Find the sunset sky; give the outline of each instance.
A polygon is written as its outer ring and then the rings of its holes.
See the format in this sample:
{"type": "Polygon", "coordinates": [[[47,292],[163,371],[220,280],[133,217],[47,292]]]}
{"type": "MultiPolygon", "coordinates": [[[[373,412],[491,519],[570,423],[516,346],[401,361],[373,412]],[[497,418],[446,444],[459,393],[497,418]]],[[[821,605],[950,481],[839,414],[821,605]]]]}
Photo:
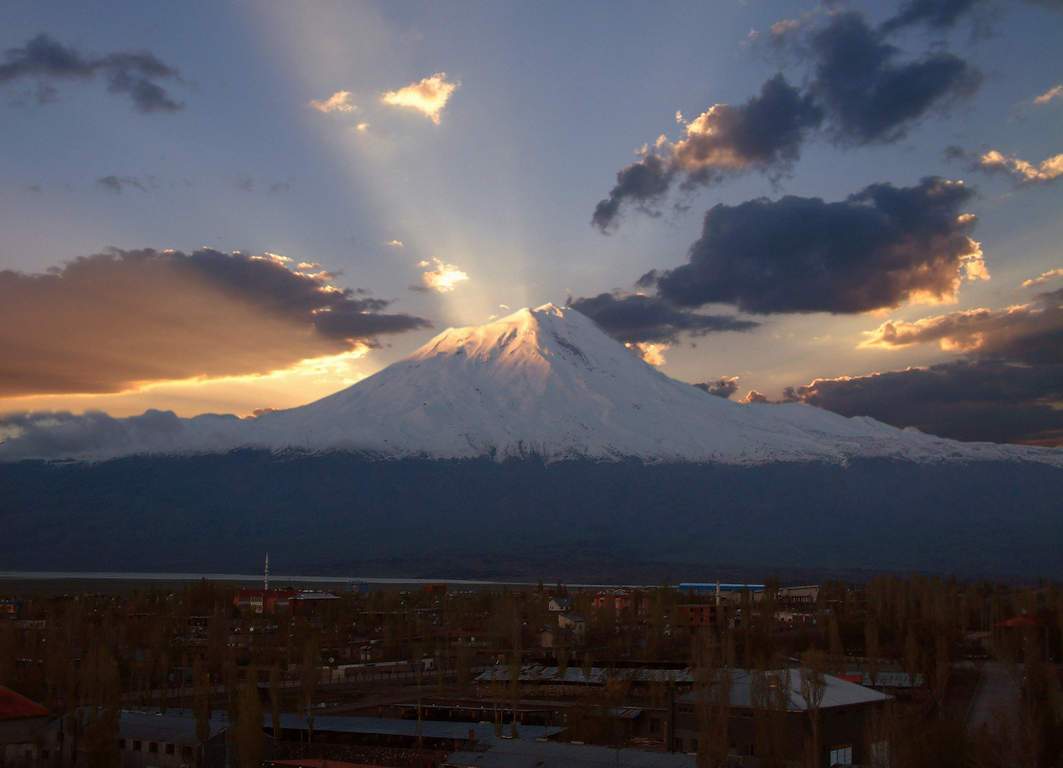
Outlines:
{"type": "Polygon", "coordinates": [[[524,306],[570,303],[673,377],[734,397],[789,398],[967,439],[1063,443],[1063,5],[1057,0],[915,0],[851,4],[723,0],[711,3],[539,2],[105,3],[7,4],[0,17],[0,413],[95,409],[121,417],[156,407],[187,415],[293,407],[347,386],[399,359],[448,326],[479,324],[524,306]]]}

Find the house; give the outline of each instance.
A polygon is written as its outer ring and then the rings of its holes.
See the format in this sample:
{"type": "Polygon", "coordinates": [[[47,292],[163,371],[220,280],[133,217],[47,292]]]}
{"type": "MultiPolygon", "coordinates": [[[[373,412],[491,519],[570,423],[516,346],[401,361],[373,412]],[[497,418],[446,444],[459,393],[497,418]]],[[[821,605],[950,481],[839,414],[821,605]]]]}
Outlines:
{"type": "Polygon", "coordinates": [[[227,765],[226,744],[226,733],[229,724],[224,713],[214,713],[209,721],[209,739],[201,746],[197,733],[197,721],[190,712],[179,710],[166,714],[129,710],[122,710],[119,719],[119,747],[121,768],[220,768],[227,765]]]}
{"type": "Polygon", "coordinates": [[[889,742],[872,737],[874,720],[893,697],[832,675],[821,675],[820,704],[811,706],[805,690],[813,680],[805,669],[783,669],[760,672],[735,669],[720,674],[707,689],[693,690],[676,698],[670,747],[673,751],[698,752],[699,712],[703,706],[719,706],[722,692],[727,690],[729,748],[732,754],[744,757],[763,757],[763,742],[758,737],[758,724],[770,723],[774,743],[782,754],[774,755],[785,760],[799,761],[804,759],[814,713],[818,708],[820,753],[817,758],[817,768],[831,768],[835,766],[888,764],[889,742]]]}
{"type": "Polygon", "coordinates": [[[558,625],[559,629],[569,632],[576,640],[581,642],[585,638],[586,632],[586,621],[582,615],[575,613],[562,613],[558,615],[558,625]]]}
{"type": "Polygon", "coordinates": [[[600,610],[610,608],[618,615],[632,607],[633,603],[633,598],[630,592],[625,589],[610,589],[600,591],[595,595],[593,603],[595,609],[600,610]]]}
{"type": "Polygon", "coordinates": [[[677,604],[675,611],[675,622],[677,626],[692,629],[703,627],[716,626],[717,622],[719,609],[715,604],[703,603],[677,604]]]}
{"type": "Polygon", "coordinates": [[[5,687],[0,686],[0,765],[35,765],[40,762],[48,765],[58,744],[53,727],[53,718],[45,707],[5,687]]]}
{"type": "Polygon", "coordinates": [[[290,599],[297,594],[296,590],[288,589],[270,589],[242,588],[234,595],[233,605],[239,609],[257,614],[272,614],[290,609],[290,599]]]}
{"type": "Polygon", "coordinates": [[[571,610],[571,602],[569,598],[565,596],[553,596],[548,602],[548,611],[552,613],[564,613],[571,610]]]}

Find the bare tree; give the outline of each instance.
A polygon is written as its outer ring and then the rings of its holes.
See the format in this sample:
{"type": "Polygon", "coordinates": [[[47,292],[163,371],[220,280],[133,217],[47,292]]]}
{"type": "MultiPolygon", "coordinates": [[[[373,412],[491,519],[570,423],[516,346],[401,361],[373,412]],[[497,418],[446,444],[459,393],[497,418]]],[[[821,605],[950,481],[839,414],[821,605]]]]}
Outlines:
{"type": "Polygon", "coordinates": [[[806,709],[809,719],[811,736],[808,742],[809,752],[808,760],[810,768],[819,768],[821,741],[820,737],[821,725],[821,706],[826,690],[825,672],[826,668],[826,660],[822,651],[812,647],[802,655],[801,678],[801,692],[806,704],[806,709]]]}

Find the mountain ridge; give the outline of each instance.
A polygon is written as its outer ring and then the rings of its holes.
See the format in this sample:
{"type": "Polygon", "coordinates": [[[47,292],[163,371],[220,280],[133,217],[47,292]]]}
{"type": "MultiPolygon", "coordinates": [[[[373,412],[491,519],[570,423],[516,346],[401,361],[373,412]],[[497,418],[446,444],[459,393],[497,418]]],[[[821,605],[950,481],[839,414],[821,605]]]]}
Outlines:
{"type": "Polygon", "coordinates": [[[496,458],[539,456],[549,461],[578,458],[672,462],[754,464],[781,461],[824,461],[838,463],[868,457],[922,461],[1021,460],[1063,466],[1063,451],[1047,448],[959,442],[892,427],[865,417],[848,418],[804,404],[738,404],[669,377],[643,361],[576,310],[545,304],[478,326],[448,328],[403,359],[345,389],[308,404],[247,419],[212,414],[183,420],[165,413],[116,421],[109,442],[71,440],[65,453],[62,430],[48,446],[49,456],[23,448],[18,437],[0,444],[0,459],[35,458],[105,459],[123,455],[218,452],[242,448],[319,451],[344,450],[377,457],[496,458]]]}

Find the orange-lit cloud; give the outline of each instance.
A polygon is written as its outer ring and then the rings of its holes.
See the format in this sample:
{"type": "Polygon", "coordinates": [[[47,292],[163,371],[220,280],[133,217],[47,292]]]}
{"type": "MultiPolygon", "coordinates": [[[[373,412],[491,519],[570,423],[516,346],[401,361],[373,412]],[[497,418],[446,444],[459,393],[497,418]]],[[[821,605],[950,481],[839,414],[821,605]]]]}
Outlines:
{"type": "Polygon", "coordinates": [[[1057,84],[1047,90],[1033,99],[1033,103],[1038,106],[1044,106],[1057,99],[1063,98],[1063,84],[1057,84]]]}
{"type": "MultiPolygon", "coordinates": [[[[426,320],[409,315],[385,313],[389,302],[334,285],[328,272],[292,269],[292,260],[279,254],[227,254],[206,249],[190,253],[148,250],[112,251],[80,258],[43,275],[0,271],[0,347],[7,353],[0,357],[0,397],[125,392],[155,382],[216,379],[286,370],[309,360],[355,352],[375,343],[376,337],[429,326],[426,320]]],[[[317,267],[312,261],[297,266],[317,267]]]]}
{"type": "Polygon", "coordinates": [[[455,90],[459,87],[460,83],[447,81],[446,73],[440,72],[396,90],[383,93],[380,98],[384,104],[417,110],[438,126],[441,121],[441,114],[455,90]]]}
{"type": "Polygon", "coordinates": [[[352,95],[349,91],[342,90],[334,93],[326,99],[320,100],[310,100],[309,106],[318,111],[326,114],[335,112],[342,113],[353,113],[358,107],[351,101],[352,95]]]}
{"type": "Polygon", "coordinates": [[[469,280],[469,276],[455,265],[446,263],[435,257],[432,261],[424,260],[418,263],[419,268],[431,268],[422,273],[422,281],[425,288],[438,293],[447,293],[452,291],[461,283],[469,280]]]}
{"type": "Polygon", "coordinates": [[[1024,280],[1020,287],[1026,288],[1039,286],[1047,283],[1056,278],[1063,278],[1063,268],[1055,268],[1046,271],[1036,277],[1024,280]]]}
{"type": "Polygon", "coordinates": [[[665,353],[670,349],[671,344],[667,343],[643,342],[629,342],[624,345],[635,352],[645,362],[651,365],[659,367],[666,363],[665,353]]]}
{"type": "Polygon", "coordinates": [[[1021,183],[1041,183],[1053,181],[1063,176],[1063,153],[1057,154],[1035,164],[1012,155],[1005,155],[997,150],[992,149],[980,155],[979,164],[982,169],[993,171],[1001,171],[1010,175],[1017,181],[1021,183]]]}
{"type": "Polygon", "coordinates": [[[864,334],[865,338],[857,347],[867,349],[902,349],[913,345],[936,342],[943,351],[958,353],[978,352],[983,355],[993,355],[1005,349],[1013,357],[1017,348],[1030,346],[1032,339],[1034,348],[1048,347],[1053,336],[1063,330],[1063,309],[1058,295],[1046,294],[1034,302],[1006,307],[1001,309],[977,308],[928,317],[909,322],[891,320],[864,334]]]}

